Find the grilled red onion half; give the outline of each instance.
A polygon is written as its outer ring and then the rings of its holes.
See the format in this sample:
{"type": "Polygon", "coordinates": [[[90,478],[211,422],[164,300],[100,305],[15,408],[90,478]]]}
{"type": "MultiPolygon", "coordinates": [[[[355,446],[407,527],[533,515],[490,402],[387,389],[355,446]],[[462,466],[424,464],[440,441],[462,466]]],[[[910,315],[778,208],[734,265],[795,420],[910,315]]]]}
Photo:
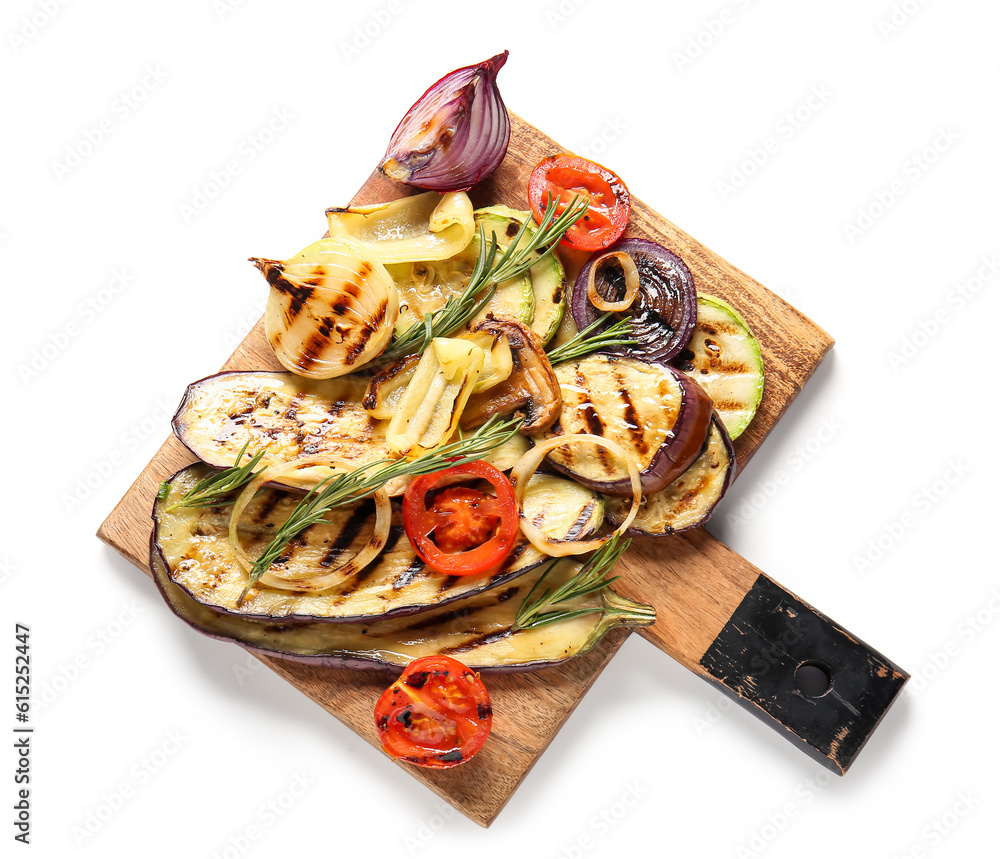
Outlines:
{"type": "MultiPolygon", "coordinates": [[[[615,314],[616,318],[631,317],[631,337],[638,345],[607,347],[601,351],[660,362],[668,360],[680,352],[690,339],[697,319],[697,296],[691,272],[678,256],[655,242],[630,237],[620,241],[608,249],[607,253],[624,252],[630,256],[639,272],[639,285],[635,299],[627,312],[615,314]]],[[[583,268],[573,288],[571,308],[575,324],[581,330],[594,323],[602,313],[588,300],[588,282],[596,257],[583,268]]],[[[625,276],[620,266],[603,264],[595,275],[596,290],[606,301],[615,301],[625,293],[625,276]]]]}
{"type": "Polygon", "coordinates": [[[505,51],[484,62],[455,70],[430,87],[408,111],[395,130],[379,168],[391,178],[416,187],[443,192],[465,190],[490,175],[504,158],[510,139],[510,119],[496,84],[497,74],[506,61],[509,52],[505,51]]]}

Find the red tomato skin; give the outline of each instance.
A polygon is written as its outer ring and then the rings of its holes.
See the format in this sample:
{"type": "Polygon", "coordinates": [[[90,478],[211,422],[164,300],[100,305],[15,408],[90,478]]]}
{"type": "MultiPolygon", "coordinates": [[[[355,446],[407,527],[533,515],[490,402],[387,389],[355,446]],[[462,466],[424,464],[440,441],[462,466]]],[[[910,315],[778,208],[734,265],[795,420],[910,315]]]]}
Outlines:
{"type": "Polygon", "coordinates": [[[420,657],[409,664],[399,679],[380,696],[374,710],[376,727],[384,750],[393,758],[424,767],[442,769],[456,766],[467,761],[478,752],[488,737],[492,723],[492,707],[487,690],[477,674],[457,660],[443,655],[420,657]]]}
{"type": "Polygon", "coordinates": [[[631,204],[629,191],[623,181],[614,173],[601,165],[566,152],[544,158],[533,170],[529,180],[528,197],[536,221],[540,221],[550,194],[562,200],[558,212],[562,211],[576,193],[585,196],[591,201],[590,209],[566,234],[562,245],[586,251],[602,250],[612,245],[622,236],[629,220],[631,204]]]}
{"type": "Polygon", "coordinates": [[[485,572],[500,563],[512,549],[516,541],[519,525],[518,507],[512,487],[504,474],[488,463],[476,460],[416,478],[408,486],[403,498],[403,522],[407,537],[416,552],[426,564],[436,571],[449,575],[471,575],[485,572]],[[425,498],[438,484],[462,477],[487,480],[498,494],[489,506],[500,516],[496,533],[484,543],[466,551],[449,553],[434,543],[430,536],[439,521],[430,511],[425,498]]]}

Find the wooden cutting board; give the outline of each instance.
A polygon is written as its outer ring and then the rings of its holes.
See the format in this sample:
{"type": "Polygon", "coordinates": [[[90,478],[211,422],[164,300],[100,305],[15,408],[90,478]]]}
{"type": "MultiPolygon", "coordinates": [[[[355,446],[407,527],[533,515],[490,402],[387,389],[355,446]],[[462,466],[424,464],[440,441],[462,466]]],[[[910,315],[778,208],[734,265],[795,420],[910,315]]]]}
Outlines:
{"type": "MultiPolygon", "coordinates": [[[[660,540],[637,539],[622,562],[616,590],[656,607],[658,622],[639,633],[770,723],[830,769],[843,774],[896,696],[909,675],[786,591],[702,529],[660,540]]],[[[399,765],[481,826],[489,825],[627,636],[627,630],[610,633],[595,650],[564,665],[527,674],[489,676],[488,683],[495,710],[493,734],[475,759],[453,770],[431,771],[399,765]]],[[[832,338],[799,312],[634,198],[629,235],[657,240],[681,256],[692,271],[698,291],[724,297],[742,313],[759,339],[765,362],[766,386],[758,416],[735,444],[740,468],[749,460],[832,346],[832,338]]],[[[379,749],[372,715],[375,701],[389,682],[385,674],[318,668],[264,657],[267,665],[379,749]]],[[[97,535],[148,574],[150,514],[158,483],[194,459],[188,450],[170,436],[101,526],[97,535]]],[[[524,209],[529,172],[540,159],[563,148],[514,115],[511,144],[501,168],[471,193],[476,207],[501,203],[524,209]]],[[[222,369],[281,369],[264,340],[259,322],[222,369]]],[[[375,171],[351,202],[359,205],[398,197],[408,191],[375,171]]],[[[189,380],[177,379],[178,402],[189,380]]],[[[317,212],[317,234],[325,220],[317,212]]]]}

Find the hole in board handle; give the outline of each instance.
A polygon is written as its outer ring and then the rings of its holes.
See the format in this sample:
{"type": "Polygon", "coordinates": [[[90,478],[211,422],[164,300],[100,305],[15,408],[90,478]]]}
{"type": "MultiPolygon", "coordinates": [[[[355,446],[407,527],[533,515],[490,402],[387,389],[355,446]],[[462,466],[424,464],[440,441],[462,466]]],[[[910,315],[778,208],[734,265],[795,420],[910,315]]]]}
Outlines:
{"type": "Polygon", "coordinates": [[[818,698],[824,696],[832,687],[833,681],[831,672],[828,666],[818,661],[808,661],[800,664],[795,670],[794,677],[796,688],[802,695],[808,698],[818,698]]]}

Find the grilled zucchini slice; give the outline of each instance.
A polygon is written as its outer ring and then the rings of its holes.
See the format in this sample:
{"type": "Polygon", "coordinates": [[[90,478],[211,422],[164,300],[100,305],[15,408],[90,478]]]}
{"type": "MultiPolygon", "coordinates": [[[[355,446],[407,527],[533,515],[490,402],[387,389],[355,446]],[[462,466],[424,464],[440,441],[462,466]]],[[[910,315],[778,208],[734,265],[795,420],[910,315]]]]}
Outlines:
{"type": "Polygon", "coordinates": [[[697,300],[697,322],[689,343],[671,363],[701,385],[712,398],[715,409],[725,425],[731,439],[736,439],[751,422],[762,399],[764,387],[764,371],[762,354],[758,343],[747,323],[734,308],[722,299],[699,293],[697,300]]]}

